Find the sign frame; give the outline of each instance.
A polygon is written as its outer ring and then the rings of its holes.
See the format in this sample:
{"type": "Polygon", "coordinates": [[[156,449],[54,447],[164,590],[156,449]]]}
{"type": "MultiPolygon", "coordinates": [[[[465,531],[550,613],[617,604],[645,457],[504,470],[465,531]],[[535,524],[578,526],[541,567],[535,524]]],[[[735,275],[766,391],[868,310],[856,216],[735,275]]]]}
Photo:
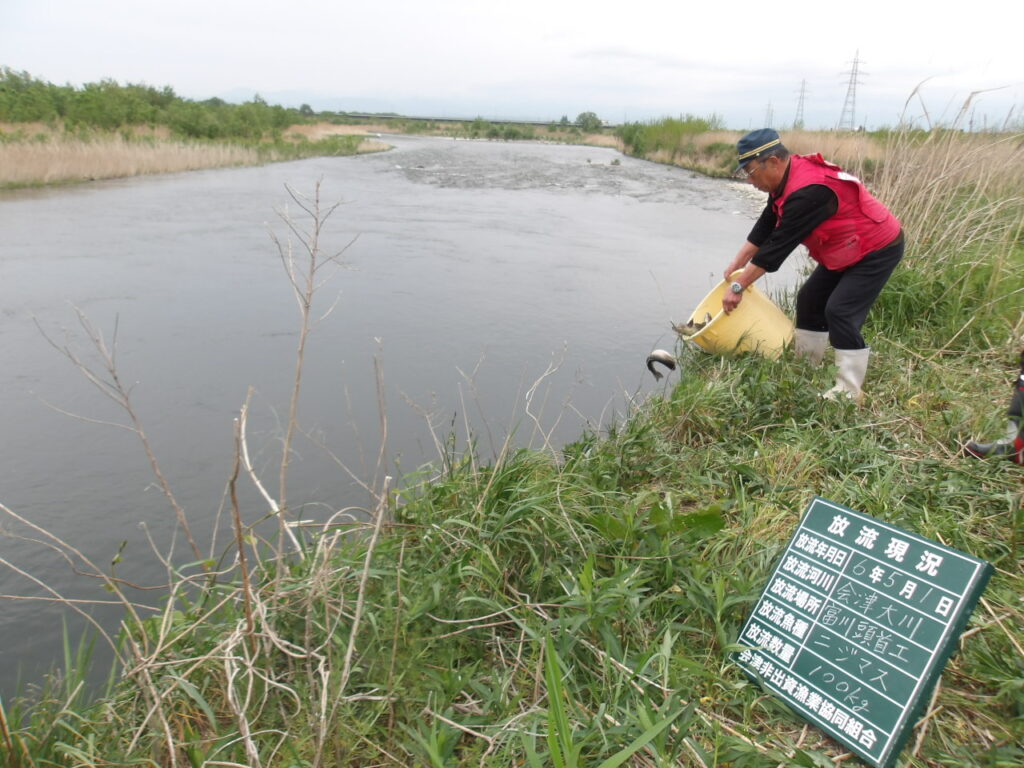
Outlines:
{"type": "Polygon", "coordinates": [[[826,499],[816,496],[807,508],[738,635],[738,643],[744,649],[730,654],[747,676],[800,716],[876,768],[892,768],[910,736],[994,570],[992,564],[826,499]]]}

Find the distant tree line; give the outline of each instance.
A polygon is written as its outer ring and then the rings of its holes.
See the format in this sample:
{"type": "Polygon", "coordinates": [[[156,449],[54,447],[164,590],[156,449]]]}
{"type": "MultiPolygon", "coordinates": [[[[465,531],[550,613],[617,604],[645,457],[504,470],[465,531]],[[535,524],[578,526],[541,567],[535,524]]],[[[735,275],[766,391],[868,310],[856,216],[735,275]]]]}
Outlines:
{"type": "MultiPolygon", "coordinates": [[[[319,118],[335,122],[344,120],[344,113],[317,113],[306,103],[295,109],[269,104],[257,95],[250,101],[240,104],[230,104],[219,98],[196,101],[179,97],[169,85],[161,88],[140,84],[120,84],[108,78],[79,87],[54,84],[8,67],[0,67],[0,123],[42,123],[71,132],[92,129],[115,131],[134,126],[166,126],[174,137],[193,139],[258,141],[281,139],[283,131],[291,125],[307,123],[319,118]]],[[[478,118],[471,123],[470,136],[510,140],[533,138],[532,129],[522,126],[496,126],[478,118]]],[[[557,127],[588,133],[601,131],[603,123],[594,112],[582,112],[573,123],[564,115],[557,127]]]]}
{"type": "Polygon", "coordinates": [[[306,104],[299,110],[269,105],[257,95],[251,101],[238,105],[228,103],[218,98],[196,101],[180,97],[168,86],[157,88],[145,85],[121,84],[109,79],[76,87],[70,85],[58,86],[7,67],[0,67],[0,122],[15,123],[40,122],[74,131],[84,128],[115,130],[138,125],[167,126],[175,136],[194,139],[219,139],[258,140],[266,137],[280,138],[282,131],[291,125],[307,122],[315,114],[306,104]]]}

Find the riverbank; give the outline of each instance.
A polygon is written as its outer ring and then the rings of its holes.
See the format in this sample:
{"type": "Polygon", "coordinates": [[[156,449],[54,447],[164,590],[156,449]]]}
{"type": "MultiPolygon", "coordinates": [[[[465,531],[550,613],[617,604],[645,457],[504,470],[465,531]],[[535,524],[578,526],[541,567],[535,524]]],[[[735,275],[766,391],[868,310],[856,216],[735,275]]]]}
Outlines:
{"type": "MultiPolygon", "coordinates": [[[[109,131],[56,129],[45,123],[0,124],[0,188],[15,188],[202,169],[243,166],[321,156],[341,156],[387,150],[387,134],[420,135],[464,139],[577,144],[610,148],[654,162],[679,166],[712,177],[729,178],[735,166],[735,143],[742,131],[705,130],[684,121],[666,120],[587,133],[573,126],[497,124],[484,120],[443,122],[403,119],[375,122],[364,120],[354,122],[320,121],[290,125],[259,138],[186,140],[172,135],[166,126],[136,126],[109,131]]],[[[819,152],[868,179],[877,171],[886,150],[886,137],[830,132],[789,131],[785,139],[792,150],[801,153],[819,152]]]]}
{"type": "MultiPolygon", "coordinates": [[[[871,184],[874,190],[896,181],[885,174],[909,173],[916,177],[922,165],[946,171],[966,172],[974,179],[984,178],[986,185],[995,177],[1001,191],[1013,197],[1021,191],[1016,177],[1021,165],[1021,135],[1012,132],[994,133],[964,133],[952,128],[927,131],[907,129],[882,130],[866,133],[790,129],[782,133],[787,149],[798,154],[820,154],[871,184]]],[[[745,132],[710,127],[705,119],[685,118],[630,124],[615,130],[623,152],[632,156],[682,167],[716,178],[730,178],[736,167],[736,142],[745,132]]],[[[902,183],[904,190],[912,188],[914,184],[902,183]]],[[[953,186],[963,186],[959,180],[953,186]]]]}
{"type": "Polygon", "coordinates": [[[345,156],[386,150],[389,146],[367,131],[331,130],[331,126],[308,125],[294,126],[276,138],[258,141],[185,140],[172,137],[167,129],[137,127],[131,130],[109,131],[88,130],[71,132],[53,129],[44,124],[0,124],[0,188],[28,187],[214,168],[235,167],[321,156],[345,156]]]}
{"type": "MultiPolygon", "coordinates": [[[[37,764],[74,748],[81,764],[123,765],[139,759],[169,765],[202,765],[214,760],[247,765],[513,765],[559,748],[593,765],[667,723],[633,758],[634,765],[828,765],[844,752],[767,698],[728,661],[739,627],[803,509],[815,493],[982,557],[998,570],[912,744],[907,766],[1010,765],[1019,762],[1022,611],[1020,469],[1006,462],[977,462],[957,456],[957,442],[971,434],[996,434],[1010,379],[1010,344],[984,349],[904,329],[898,334],[877,334],[868,405],[862,409],[817,399],[829,375],[793,361],[684,356],[680,382],[668,396],[650,402],[609,436],[584,436],[561,456],[525,451],[506,454],[493,466],[477,466],[469,455],[453,456],[437,480],[381,495],[380,525],[331,526],[308,534],[304,561],[248,560],[251,571],[224,573],[195,599],[179,594],[158,616],[127,622],[125,678],[97,703],[87,704],[73,665],[32,704],[7,703],[14,765],[37,764]]],[[[891,299],[881,311],[888,322],[896,312],[891,299]]]]}
{"type": "Polygon", "coordinates": [[[877,304],[868,328],[874,350],[863,408],[819,399],[833,372],[791,359],[717,358],[682,349],[677,385],[643,404],[608,433],[584,435],[561,451],[502,451],[497,461],[483,463],[470,447],[447,443],[428,479],[411,476],[373,487],[378,502],[366,521],[280,530],[303,540],[301,556],[244,528],[226,561],[178,566],[168,599],[154,615],[139,612],[137,593],[96,568],[126,612],[119,679],[97,701],[88,701],[82,681],[88,661],[69,650],[67,667],[46,689],[6,706],[0,737],[9,766],[52,763],[194,765],[507,765],[580,764],[777,766],[844,764],[850,756],[765,696],[728,661],[742,623],[802,511],[816,494],[984,558],[998,569],[905,754],[908,767],[1014,765],[1022,761],[1021,682],[1024,671],[1021,468],[1004,461],[978,462],[958,454],[963,439],[1001,435],[1023,327],[1024,257],[1020,243],[1021,197],[990,172],[971,173],[957,144],[936,142],[927,163],[920,156],[879,195],[896,203],[911,238],[908,256],[877,304]],[[945,194],[925,195],[940,178],[945,194]]]}

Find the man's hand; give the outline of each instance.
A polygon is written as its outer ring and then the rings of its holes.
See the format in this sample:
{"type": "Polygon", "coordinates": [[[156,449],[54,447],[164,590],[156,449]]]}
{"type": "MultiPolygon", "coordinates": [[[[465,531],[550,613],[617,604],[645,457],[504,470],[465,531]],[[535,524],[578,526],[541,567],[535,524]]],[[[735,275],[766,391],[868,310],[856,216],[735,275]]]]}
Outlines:
{"type": "Polygon", "coordinates": [[[729,289],[723,296],[722,304],[724,311],[728,315],[739,305],[743,297],[743,293],[734,293],[729,289]]]}

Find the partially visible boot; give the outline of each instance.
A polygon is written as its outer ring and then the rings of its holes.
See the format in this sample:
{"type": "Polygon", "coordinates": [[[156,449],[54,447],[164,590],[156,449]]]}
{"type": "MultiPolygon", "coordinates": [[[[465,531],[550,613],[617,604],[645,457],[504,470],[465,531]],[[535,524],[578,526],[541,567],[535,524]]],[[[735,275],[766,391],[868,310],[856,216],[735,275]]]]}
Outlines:
{"type": "Polygon", "coordinates": [[[964,446],[965,453],[976,458],[1003,457],[1010,459],[1016,463],[1024,465],[1024,427],[1011,418],[1008,422],[1007,436],[990,443],[982,443],[974,441],[968,441],[964,446]]]}
{"type": "Polygon", "coordinates": [[[970,441],[964,445],[964,452],[971,456],[978,458],[987,458],[992,456],[1008,458],[1018,464],[1024,465],[1024,350],[1021,354],[1021,370],[1018,378],[1014,385],[1014,390],[1007,413],[1007,425],[1006,436],[990,443],[981,443],[974,441],[970,441]]]}
{"type": "Polygon", "coordinates": [[[828,343],[828,332],[811,331],[798,328],[794,330],[794,349],[795,355],[798,359],[803,358],[815,365],[821,365],[828,343]]]}
{"type": "Polygon", "coordinates": [[[973,441],[969,441],[965,444],[964,449],[966,453],[976,458],[987,458],[991,456],[1004,456],[1009,457],[1015,452],[1014,443],[1010,440],[1003,438],[990,443],[981,443],[973,441]]]}
{"type": "Polygon", "coordinates": [[[837,368],[837,378],[836,385],[822,395],[825,399],[835,400],[841,397],[848,397],[860,403],[862,399],[862,389],[870,354],[870,348],[854,350],[835,349],[835,357],[837,368]]]}

